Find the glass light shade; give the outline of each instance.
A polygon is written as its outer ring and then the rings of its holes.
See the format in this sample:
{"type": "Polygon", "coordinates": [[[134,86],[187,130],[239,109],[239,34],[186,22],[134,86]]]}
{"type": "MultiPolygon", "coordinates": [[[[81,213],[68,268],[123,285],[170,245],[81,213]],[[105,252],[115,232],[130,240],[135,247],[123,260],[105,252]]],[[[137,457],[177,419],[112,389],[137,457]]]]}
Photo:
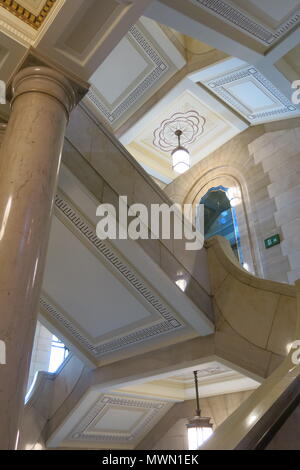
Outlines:
{"type": "Polygon", "coordinates": [[[210,438],[213,433],[213,428],[209,418],[196,417],[192,420],[191,420],[187,426],[188,430],[188,438],[189,450],[198,450],[204,443],[206,441],[210,438]]]}
{"type": "Polygon", "coordinates": [[[183,147],[178,147],[172,152],[173,166],[173,170],[177,173],[182,174],[186,172],[186,171],[190,169],[190,155],[188,151],[183,147]]]}

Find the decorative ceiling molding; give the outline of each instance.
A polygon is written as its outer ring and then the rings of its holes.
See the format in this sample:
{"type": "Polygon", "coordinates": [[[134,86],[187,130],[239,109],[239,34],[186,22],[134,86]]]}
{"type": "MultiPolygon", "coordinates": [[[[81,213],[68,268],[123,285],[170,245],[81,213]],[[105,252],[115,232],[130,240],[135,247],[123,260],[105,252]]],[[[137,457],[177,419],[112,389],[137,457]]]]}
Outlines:
{"type": "MultiPolygon", "coordinates": [[[[232,370],[220,363],[215,362],[208,364],[204,365],[200,365],[199,367],[193,369],[197,370],[199,379],[206,379],[227,373],[232,373],[232,370]]],[[[167,380],[183,383],[187,386],[194,385],[194,380],[192,371],[189,370],[177,375],[170,376],[167,380]]]]}
{"type": "Polygon", "coordinates": [[[195,110],[191,110],[186,112],[179,112],[174,114],[162,122],[159,128],[154,131],[154,136],[153,145],[160,150],[164,152],[171,152],[178,144],[178,138],[175,132],[180,130],[182,132],[181,139],[181,146],[187,146],[196,142],[197,138],[204,132],[204,127],[206,123],[206,118],[202,116],[195,110]]]}
{"type": "MultiPolygon", "coordinates": [[[[144,167],[148,172],[155,171],[163,177],[167,177],[173,180],[177,175],[173,172],[171,159],[167,152],[168,147],[164,145],[164,150],[153,143],[153,136],[156,130],[161,128],[161,122],[167,122],[172,115],[178,113],[184,115],[191,110],[195,110],[200,118],[200,132],[193,143],[188,144],[191,157],[191,164],[193,165],[214,151],[248,126],[243,118],[238,115],[206,89],[189,79],[184,79],[155,106],[121,138],[121,142],[126,146],[128,150],[144,167]]],[[[174,150],[178,143],[175,139],[170,143],[170,150],[174,150]]],[[[184,147],[183,138],[181,142],[184,147]]]]}
{"type": "Polygon", "coordinates": [[[291,17],[286,20],[275,29],[269,27],[258,21],[248,13],[232,4],[231,2],[222,0],[189,0],[194,4],[205,9],[216,16],[220,17],[228,23],[251,36],[262,43],[268,46],[273,44],[285,35],[300,22],[300,9],[293,13],[291,17]]]}
{"type": "Polygon", "coordinates": [[[12,14],[33,28],[37,30],[40,28],[47,17],[56,1],[57,0],[46,0],[42,2],[41,8],[38,14],[34,14],[30,9],[23,6],[18,2],[14,0],[0,0],[0,6],[6,9],[12,14]]]}
{"type": "Polygon", "coordinates": [[[148,74],[144,76],[135,88],[119,103],[115,107],[111,107],[106,103],[104,98],[94,85],[91,87],[87,97],[98,109],[103,116],[113,125],[118,120],[149,90],[169,71],[170,66],[164,58],[160,54],[145,36],[139,27],[136,25],[131,27],[126,37],[139,50],[142,55],[146,56],[152,65],[148,74]]]}
{"type": "Polygon", "coordinates": [[[122,277],[125,283],[128,283],[143,302],[148,304],[150,309],[156,313],[157,320],[153,322],[147,327],[136,329],[122,336],[116,337],[111,340],[105,341],[100,344],[92,344],[90,340],[64,315],[62,311],[49,300],[46,295],[41,297],[40,302],[41,312],[47,315],[58,324],[70,335],[89,353],[95,358],[99,359],[108,354],[162,335],[175,330],[182,329],[185,325],[176,318],[171,312],[169,308],[145,283],[136,273],[124,263],[113,249],[97,237],[95,230],[81,215],[70,202],[65,199],[61,194],[57,194],[55,201],[55,209],[59,213],[60,217],[65,218],[79,238],[84,237],[85,242],[93,248],[97,250],[98,255],[116,271],[118,275],[122,277]]]}
{"type": "Polygon", "coordinates": [[[107,445],[111,444],[115,445],[120,444],[131,446],[135,445],[145,436],[170,408],[173,404],[168,401],[160,400],[155,400],[139,399],[124,395],[111,394],[107,395],[103,395],[82,419],[78,423],[66,439],[66,442],[81,442],[102,443],[107,445]],[[117,413],[119,416],[119,423],[112,419],[117,413]],[[119,431],[118,425],[122,428],[119,431]]]}
{"type": "Polygon", "coordinates": [[[300,113],[293,103],[285,96],[262,74],[254,67],[248,65],[232,73],[226,73],[220,76],[201,82],[229,105],[249,120],[250,123],[255,124],[271,121],[276,119],[292,117],[300,113]],[[241,87],[238,95],[235,86],[241,87]],[[259,104],[255,104],[256,99],[259,104]],[[245,87],[244,91],[242,92],[243,87],[245,87]],[[257,96],[261,97],[257,100],[257,96]]]}

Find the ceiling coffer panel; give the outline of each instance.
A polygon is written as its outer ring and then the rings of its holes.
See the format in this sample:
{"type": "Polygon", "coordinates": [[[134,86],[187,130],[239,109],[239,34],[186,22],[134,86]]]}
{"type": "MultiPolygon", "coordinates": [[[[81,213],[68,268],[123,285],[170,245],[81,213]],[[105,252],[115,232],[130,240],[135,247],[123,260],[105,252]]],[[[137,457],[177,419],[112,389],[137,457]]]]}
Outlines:
{"type": "Polygon", "coordinates": [[[205,10],[256,40],[265,45],[270,46],[279,40],[300,23],[300,2],[296,0],[290,0],[278,2],[271,2],[268,0],[235,0],[230,1],[226,0],[189,0],[195,5],[205,10]]]}
{"type": "Polygon", "coordinates": [[[37,30],[41,27],[57,0],[17,0],[19,1],[11,0],[0,0],[0,6],[4,8],[21,20],[32,27],[37,30]]]}

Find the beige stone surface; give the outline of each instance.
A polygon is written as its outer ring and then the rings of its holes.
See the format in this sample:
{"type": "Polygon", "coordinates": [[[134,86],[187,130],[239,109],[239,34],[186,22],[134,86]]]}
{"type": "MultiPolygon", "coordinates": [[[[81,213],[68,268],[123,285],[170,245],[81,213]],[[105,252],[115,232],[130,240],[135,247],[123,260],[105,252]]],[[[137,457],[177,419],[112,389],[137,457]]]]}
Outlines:
{"type": "Polygon", "coordinates": [[[194,167],[165,188],[166,193],[175,201],[181,204],[184,202],[197,203],[206,192],[213,186],[221,185],[229,187],[235,185],[241,188],[243,204],[237,208],[237,217],[241,235],[241,245],[245,261],[253,272],[261,277],[280,282],[293,283],[300,275],[299,270],[292,267],[294,254],[300,251],[300,244],[298,240],[288,240],[285,244],[285,239],[291,237],[286,226],[299,218],[300,185],[298,175],[300,171],[299,156],[300,135],[299,130],[299,119],[295,119],[251,127],[200,162],[194,167]],[[277,233],[281,234],[283,244],[279,247],[275,247],[270,250],[265,249],[264,240],[277,233]]]}
{"type": "Polygon", "coordinates": [[[1,227],[0,240],[2,248],[0,252],[1,271],[0,276],[0,310],[0,337],[6,344],[6,360],[9,366],[0,368],[0,412],[1,418],[0,449],[11,449],[15,448],[29,371],[29,366],[37,316],[37,310],[48,238],[51,215],[65,131],[69,113],[75,104],[75,94],[69,82],[59,73],[43,67],[33,67],[22,70],[15,78],[13,84],[13,97],[11,114],[1,149],[0,168],[0,201],[1,227]]]}

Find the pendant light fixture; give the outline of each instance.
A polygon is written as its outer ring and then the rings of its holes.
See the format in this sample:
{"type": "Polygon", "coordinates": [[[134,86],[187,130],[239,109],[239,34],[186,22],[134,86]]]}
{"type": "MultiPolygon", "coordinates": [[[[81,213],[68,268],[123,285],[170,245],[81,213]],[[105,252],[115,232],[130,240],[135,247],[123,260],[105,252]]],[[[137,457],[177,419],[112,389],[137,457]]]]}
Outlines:
{"type": "Polygon", "coordinates": [[[187,149],[182,146],[181,147],[181,142],[180,140],[183,133],[181,130],[176,130],[175,135],[177,136],[178,140],[178,145],[172,153],[173,165],[173,169],[176,173],[181,174],[185,173],[186,171],[190,169],[190,155],[187,149]]]}
{"type": "Polygon", "coordinates": [[[197,407],[196,411],[196,415],[194,418],[190,419],[187,425],[189,450],[198,450],[203,444],[206,440],[210,438],[213,433],[213,426],[209,418],[201,417],[200,402],[199,398],[198,379],[198,373],[196,370],[194,373],[196,400],[197,407]]]}

